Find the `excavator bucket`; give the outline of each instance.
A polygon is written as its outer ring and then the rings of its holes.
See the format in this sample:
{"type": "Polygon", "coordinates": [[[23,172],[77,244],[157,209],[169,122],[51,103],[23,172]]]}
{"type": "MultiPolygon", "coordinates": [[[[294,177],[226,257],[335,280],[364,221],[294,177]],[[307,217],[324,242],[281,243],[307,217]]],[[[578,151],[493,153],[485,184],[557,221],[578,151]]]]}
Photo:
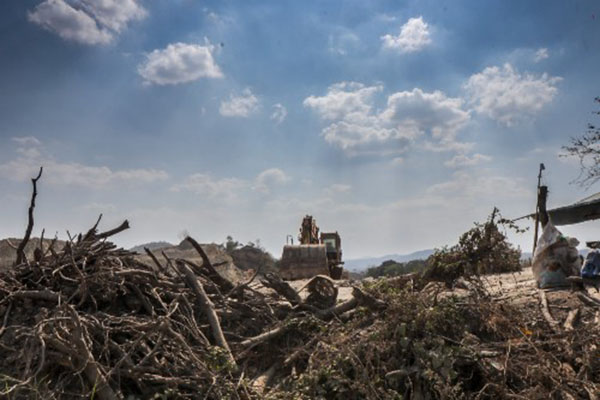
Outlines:
{"type": "Polygon", "coordinates": [[[329,276],[329,272],[326,246],[321,244],[307,244],[305,245],[288,245],[284,246],[280,264],[280,274],[283,279],[291,280],[300,279],[311,278],[317,275],[324,275],[329,276]]]}

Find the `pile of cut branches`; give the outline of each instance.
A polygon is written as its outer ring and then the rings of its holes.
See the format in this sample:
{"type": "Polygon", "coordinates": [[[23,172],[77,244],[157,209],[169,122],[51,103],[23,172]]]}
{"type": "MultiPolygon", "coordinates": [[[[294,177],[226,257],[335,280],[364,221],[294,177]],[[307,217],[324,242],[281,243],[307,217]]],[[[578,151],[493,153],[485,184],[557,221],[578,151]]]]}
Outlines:
{"type": "Polygon", "coordinates": [[[481,399],[598,399],[600,394],[600,304],[582,303],[576,299],[586,296],[579,293],[559,293],[573,303],[568,308],[555,300],[553,307],[565,308],[564,324],[551,325],[545,320],[539,307],[525,308],[487,296],[478,289],[463,291],[448,291],[443,284],[438,284],[438,292],[431,285],[420,291],[414,291],[404,278],[388,278],[366,285],[365,292],[377,297],[387,305],[384,311],[376,313],[360,308],[355,311],[355,317],[349,322],[325,333],[297,367],[301,373],[284,378],[268,397],[275,399],[481,399]]]}
{"type": "Polygon", "coordinates": [[[269,293],[256,290],[260,283],[251,281],[234,284],[218,274],[200,245],[193,238],[187,238],[205,262],[201,265],[182,259],[159,258],[147,250],[155,265],[147,265],[137,260],[134,254],[119,248],[106,239],[129,227],[126,220],[121,226],[108,232],[98,233],[97,224],[86,233],[70,240],[59,250],[53,244],[36,252],[37,256],[0,273],[0,378],[3,396],[11,398],[77,398],[89,396],[105,399],[116,399],[131,396],[142,398],[171,394],[178,398],[257,398],[271,380],[297,358],[292,353],[300,349],[334,317],[354,308],[369,297],[355,298],[335,306],[337,290],[326,277],[318,277],[307,287],[311,294],[305,302],[290,286],[275,275],[266,274],[263,284],[274,289],[269,293]]]}

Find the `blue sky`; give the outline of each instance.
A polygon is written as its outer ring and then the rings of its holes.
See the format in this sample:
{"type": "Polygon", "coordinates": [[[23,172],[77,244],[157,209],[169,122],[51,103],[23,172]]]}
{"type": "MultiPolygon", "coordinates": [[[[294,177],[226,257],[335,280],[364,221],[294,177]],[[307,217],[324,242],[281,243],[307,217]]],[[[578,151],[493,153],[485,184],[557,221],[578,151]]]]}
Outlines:
{"type": "MultiPolygon", "coordinates": [[[[594,97],[600,95],[600,4],[596,1],[513,1],[377,1],[276,1],[8,0],[0,5],[0,188],[0,237],[21,235],[25,226],[30,177],[44,164],[35,226],[57,233],[84,231],[102,211],[106,228],[128,217],[133,228],[115,240],[124,247],[152,240],[177,241],[184,231],[203,241],[222,241],[229,234],[244,242],[257,239],[278,257],[287,234],[296,234],[303,214],[313,214],[324,231],[339,230],[346,257],[401,253],[455,243],[457,236],[498,206],[506,217],[521,216],[533,208],[538,163],[546,163],[545,181],[550,187],[550,207],[566,204],[595,192],[569,183],[579,173],[577,161],[558,157],[561,147],[593,121],[594,97]]],[[[598,239],[596,224],[588,223],[563,229],[583,240],[598,239]]],[[[530,233],[510,238],[528,250],[533,237],[530,233]]]]}

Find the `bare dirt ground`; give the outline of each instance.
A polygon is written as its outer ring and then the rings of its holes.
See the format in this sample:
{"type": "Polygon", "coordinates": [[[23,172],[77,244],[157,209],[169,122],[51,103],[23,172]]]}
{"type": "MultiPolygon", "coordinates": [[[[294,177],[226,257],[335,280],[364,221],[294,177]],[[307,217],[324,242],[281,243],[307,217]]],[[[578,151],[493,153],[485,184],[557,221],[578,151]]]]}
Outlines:
{"type": "MultiPolygon", "coordinates": [[[[509,273],[489,275],[482,277],[486,288],[494,300],[511,304],[519,308],[533,311],[532,315],[539,315],[541,300],[540,291],[537,287],[531,268],[526,268],[522,271],[517,273],[509,273]]],[[[567,317],[569,311],[578,307],[585,307],[578,295],[569,288],[547,289],[543,291],[548,303],[550,314],[557,320],[564,321],[567,317]]],[[[337,303],[352,299],[352,286],[361,282],[351,280],[339,280],[334,282],[338,290],[337,303]]],[[[288,282],[292,288],[298,292],[303,300],[308,296],[308,292],[305,288],[310,279],[303,279],[288,282]]],[[[600,293],[594,289],[589,287],[583,292],[588,296],[600,302],[600,293]]],[[[255,287],[263,292],[271,290],[257,283],[255,287]]],[[[461,295],[463,289],[454,289],[451,294],[461,295]]]]}

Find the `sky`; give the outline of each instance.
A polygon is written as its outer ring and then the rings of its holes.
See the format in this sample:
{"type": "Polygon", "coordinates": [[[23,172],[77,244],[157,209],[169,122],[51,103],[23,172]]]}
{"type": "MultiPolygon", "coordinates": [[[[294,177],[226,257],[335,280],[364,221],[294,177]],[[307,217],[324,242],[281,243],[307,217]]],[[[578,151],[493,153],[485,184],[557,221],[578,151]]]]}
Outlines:
{"type": "MultiPolygon", "coordinates": [[[[558,156],[571,137],[583,134],[588,123],[596,120],[594,98],[600,95],[600,3],[596,1],[338,1],[62,0],[6,0],[0,8],[0,237],[21,236],[25,230],[32,178],[43,164],[37,205],[35,236],[45,227],[47,236],[86,231],[102,212],[101,228],[109,229],[128,218],[132,228],[113,239],[125,248],[150,241],[178,242],[188,233],[201,242],[223,242],[228,234],[241,242],[257,241],[278,258],[288,233],[296,236],[304,214],[313,215],[322,231],[340,232],[345,259],[408,252],[455,244],[460,234],[486,218],[496,205],[504,217],[515,218],[534,211],[538,165],[545,163],[543,183],[549,185],[549,207],[566,205],[598,191],[600,187],[581,187],[573,183],[579,172],[578,160],[558,156]]],[[[561,228],[582,241],[600,239],[600,221],[561,228]]],[[[532,249],[532,229],[523,235],[510,234],[510,239],[525,251],[532,249]]]]}

